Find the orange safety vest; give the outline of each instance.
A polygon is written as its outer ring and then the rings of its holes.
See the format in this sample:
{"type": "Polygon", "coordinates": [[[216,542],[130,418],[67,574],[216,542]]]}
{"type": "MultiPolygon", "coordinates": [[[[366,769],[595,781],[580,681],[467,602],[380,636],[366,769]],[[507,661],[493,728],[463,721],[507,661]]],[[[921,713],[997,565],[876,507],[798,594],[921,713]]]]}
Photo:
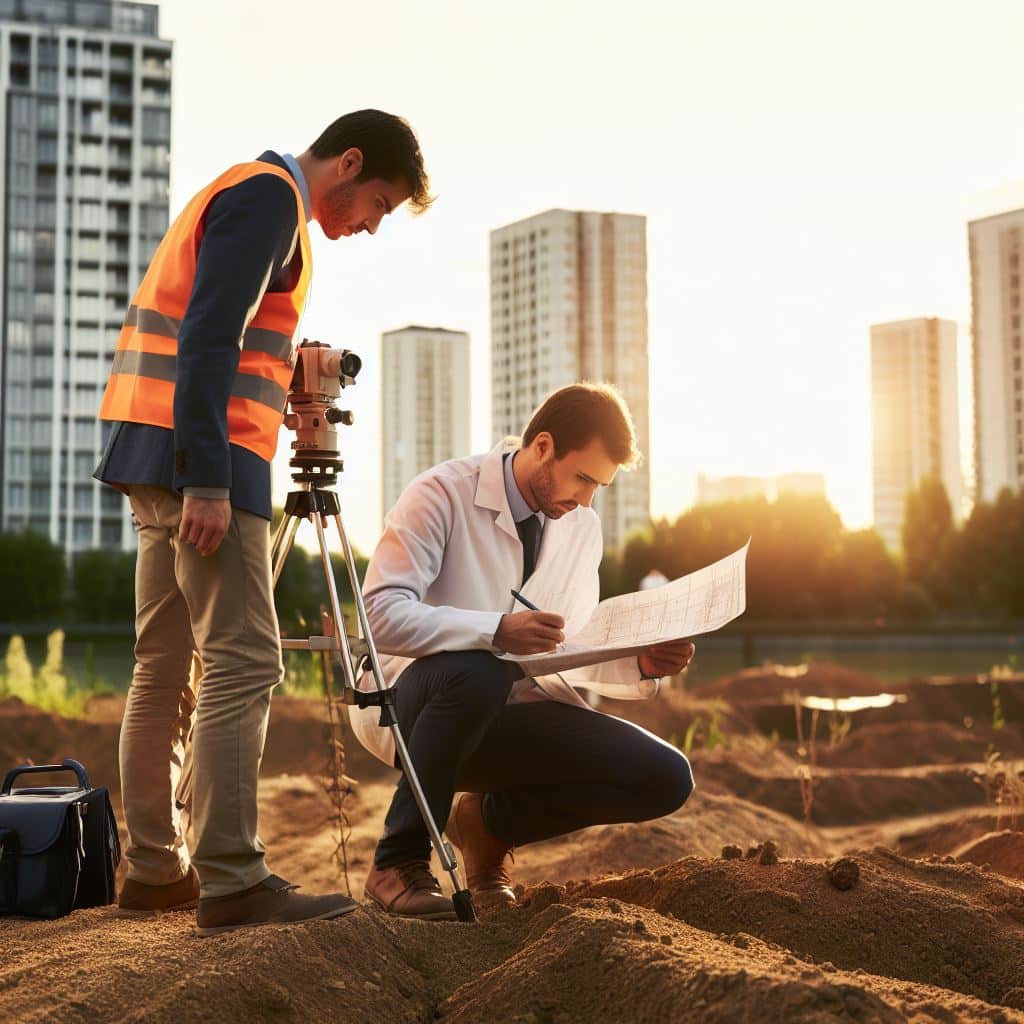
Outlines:
{"type": "Polygon", "coordinates": [[[128,421],[173,429],[173,406],[176,371],[178,333],[192,292],[206,209],[219,193],[257,174],[273,174],[287,181],[295,192],[302,268],[293,290],[284,292],[265,292],[258,309],[239,340],[240,359],[227,409],[228,440],[270,461],[275,452],[294,366],[295,338],[308,291],[312,267],[309,238],[301,193],[288,171],[259,160],[233,166],[196,195],[176,219],[159,246],[129,308],[120,335],[99,415],[102,420],[128,421]]]}

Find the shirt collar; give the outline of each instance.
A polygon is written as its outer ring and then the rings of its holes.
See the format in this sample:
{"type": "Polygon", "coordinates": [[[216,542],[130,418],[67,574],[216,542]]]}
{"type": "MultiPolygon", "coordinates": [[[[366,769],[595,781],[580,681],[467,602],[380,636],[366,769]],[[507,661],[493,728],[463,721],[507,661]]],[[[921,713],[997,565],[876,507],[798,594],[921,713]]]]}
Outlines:
{"type": "Polygon", "coordinates": [[[509,507],[513,518],[516,523],[524,521],[535,514],[543,528],[545,517],[543,512],[534,513],[520,491],[513,472],[513,462],[517,452],[507,453],[503,460],[504,481],[509,507]]]}
{"type": "Polygon", "coordinates": [[[281,154],[281,158],[286,165],[293,178],[294,178],[302,196],[306,222],[311,220],[310,199],[308,185],[304,174],[295,157],[289,153],[281,154]]]}

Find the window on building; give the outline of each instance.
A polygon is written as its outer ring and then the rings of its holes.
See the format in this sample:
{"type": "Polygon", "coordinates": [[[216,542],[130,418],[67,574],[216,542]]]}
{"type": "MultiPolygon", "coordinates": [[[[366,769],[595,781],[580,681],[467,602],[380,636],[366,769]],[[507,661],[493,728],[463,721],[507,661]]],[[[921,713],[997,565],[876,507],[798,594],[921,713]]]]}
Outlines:
{"type": "Polygon", "coordinates": [[[30,485],[29,495],[30,507],[30,513],[44,513],[48,510],[50,502],[51,490],[49,483],[33,482],[30,485]]]}
{"type": "Polygon", "coordinates": [[[22,130],[15,128],[10,132],[10,155],[15,160],[23,160],[28,161],[32,160],[32,132],[22,130]]]}
{"type": "Polygon", "coordinates": [[[92,447],[95,435],[95,420],[88,418],[76,418],[74,424],[74,436],[76,447],[92,447]]]}
{"type": "Polygon", "coordinates": [[[29,457],[29,473],[34,479],[38,480],[48,478],[50,474],[50,462],[52,457],[49,452],[42,452],[34,451],[29,457]]]}
{"type": "Polygon", "coordinates": [[[73,523],[73,543],[76,548],[86,547],[92,544],[93,527],[91,519],[76,518],[73,523]]]}
{"type": "Polygon", "coordinates": [[[31,422],[31,442],[33,445],[49,447],[52,443],[52,424],[50,418],[34,417],[31,422]]]}
{"type": "Polygon", "coordinates": [[[77,484],[74,489],[74,512],[91,512],[93,505],[93,486],[86,484],[77,484]]]}
{"type": "Polygon", "coordinates": [[[159,141],[170,138],[170,110],[151,107],[144,107],[142,113],[142,134],[144,139],[148,141],[159,141]]]}
{"type": "Polygon", "coordinates": [[[28,471],[28,457],[26,452],[22,450],[9,451],[8,458],[8,471],[9,475],[17,477],[24,477],[28,471]]]}
{"type": "Polygon", "coordinates": [[[10,506],[14,509],[23,510],[25,503],[25,485],[22,483],[12,483],[8,485],[7,494],[7,499],[10,506]]]}

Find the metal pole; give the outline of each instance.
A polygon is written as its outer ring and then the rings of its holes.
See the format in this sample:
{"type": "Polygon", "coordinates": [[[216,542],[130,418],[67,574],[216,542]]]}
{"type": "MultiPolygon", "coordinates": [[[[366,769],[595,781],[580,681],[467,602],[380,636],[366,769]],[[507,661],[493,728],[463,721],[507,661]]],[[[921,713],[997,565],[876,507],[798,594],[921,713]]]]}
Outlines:
{"type": "MultiPolygon", "coordinates": [[[[397,755],[443,869],[450,877],[453,888],[453,902],[460,920],[473,921],[477,919],[470,892],[463,887],[453,849],[442,837],[440,829],[433,816],[397,723],[393,720],[388,726],[394,739],[397,755]]],[[[339,512],[333,517],[339,536],[354,598],[360,632],[367,649],[376,688],[381,692],[385,690],[381,665],[370,628],[353,555],[339,512]]]]}
{"type": "Polygon", "coordinates": [[[276,589],[287,557],[293,545],[299,524],[299,519],[288,515],[289,524],[283,538],[278,537],[278,550],[274,556],[272,586],[276,589]]]}

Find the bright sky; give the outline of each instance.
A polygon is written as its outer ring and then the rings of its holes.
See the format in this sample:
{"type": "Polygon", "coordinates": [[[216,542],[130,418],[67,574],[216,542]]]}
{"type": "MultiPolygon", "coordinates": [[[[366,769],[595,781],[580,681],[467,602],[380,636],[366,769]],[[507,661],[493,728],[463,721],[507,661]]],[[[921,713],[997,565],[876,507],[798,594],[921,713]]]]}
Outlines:
{"type": "Polygon", "coordinates": [[[174,40],[172,214],[223,167],[271,148],[298,153],[337,115],[370,105],[404,115],[417,131],[439,200],[422,219],[396,213],[377,235],[328,242],[314,226],[315,273],[303,334],[361,353],[365,370],[346,397],[358,420],[345,434],[343,513],[355,544],[370,551],[380,531],[379,336],[412,322],[468,330],[473,341],[473,447],[484,451],[490,444],[488,233],[491,229],[551,207],[642,213],[648,217],[653,513],[673,517],[693,502],[696,476],[824,471],[831,499],[849,527],[871,522],[870,323],[924,315],[960,322],[961,366],[969,369],[967,219],[1024,203],[1024,5],[996,0],[957,3],[863,0],[854,5],[804,0],[700,0],[393,1],[358,4],[304,0],[289,7],[267,0],[163,0],[160,34],[174,40]]]}

